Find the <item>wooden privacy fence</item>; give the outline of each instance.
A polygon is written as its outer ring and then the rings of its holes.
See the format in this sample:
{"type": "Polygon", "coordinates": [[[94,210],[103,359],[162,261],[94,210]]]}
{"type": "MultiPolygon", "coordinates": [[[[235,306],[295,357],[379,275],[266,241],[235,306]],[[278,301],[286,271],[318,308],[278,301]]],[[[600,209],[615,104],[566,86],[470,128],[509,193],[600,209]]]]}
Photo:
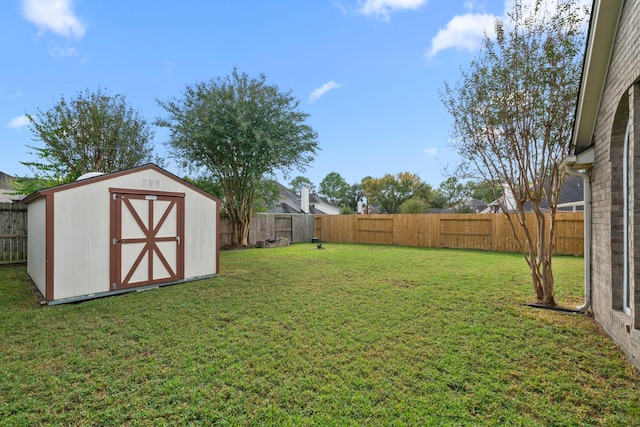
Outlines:
{"type": "MultiPolygon", "coordinates": [[[[261,213],[253,216],[252,221],[250,226],[248,244],[255,245],[259,240],[274,239],[280,237],[288,238],[292,243],[311,242],[314,231],[314,216],[306,214],[275,214],[261,213]]],[[[220,218],[221,224],[221,231],[220,236],[222,246],[232,246],[233,232],[229,218],[220,218]]]]}
{"type": "MultiPolygon", "coordinates": [[[[475,249],[502,252],[521,252],[508,220],[503,214],[419,214],[377,215],[315,215],[315,235],[324,242],[347,243],[362,243],[437,248],[454,248],[475,249]]],[[[555,254],[584,255],[583,212],[563,212],[556,214],[555,247],[555,254]]],[[[535,214],[531,213],[525,218],[530,229],[536,230],[535,214]]]]}
{"type": "MultiPolygon", "coordinates": [[[[499,214],[439,214],[409,215],[323,215],[288,214],[257,214],[253,218],[249,234],[249,245],[255,245],[257,241],[286,236],[292,243],[311,242],[312,237],[319,237],[323,242],[358,243],[439,248],[456,248],[477,249],[504,252],[519,252],[519,248],[506,218],[499,214]]],[[[27,262],[27,208],[23,203],[0,203],[0,263],[27,262]]],[[[557,213],[555,246],[557,254],[584,255],[583,212],[557,213]]],[[[232,244],[232,228],[228,218],[221,218],[220,237],[223,246],[232,244]]],[[[528,213],[527,220],[531,227],[535,227],[535,216],[528,213]]]]}
{"type": "Polygon", "coordinates": [[[26,262],[27,258],[27,206],[21,203],[0,203],[0,263],[26,262]]]}

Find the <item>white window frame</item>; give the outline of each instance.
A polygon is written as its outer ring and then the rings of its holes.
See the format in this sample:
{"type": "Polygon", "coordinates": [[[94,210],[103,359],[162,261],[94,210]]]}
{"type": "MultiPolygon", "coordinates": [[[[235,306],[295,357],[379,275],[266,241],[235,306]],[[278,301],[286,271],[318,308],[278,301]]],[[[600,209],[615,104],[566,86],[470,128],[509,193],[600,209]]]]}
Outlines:
{"type": "Polygon", "coordinates": [[[630,285],[630,274],[629,270],[630,266],[629,259],[630,254],[629,245],[630,241],[629,234],[631,231],[630,222],[629,201],[631,191],[629,187],[630,184],[629,173],[633,168],[629,168],[629,150],[630,146],[629,141],[632,124],[632,117],[630,117],[625,132],[623,152],[623,247],[624,251],[623,258],[623,287],[622,291],[623,301],[623,311],[631,316],[631,305],[630,296],[631,292],[630,285]]]}

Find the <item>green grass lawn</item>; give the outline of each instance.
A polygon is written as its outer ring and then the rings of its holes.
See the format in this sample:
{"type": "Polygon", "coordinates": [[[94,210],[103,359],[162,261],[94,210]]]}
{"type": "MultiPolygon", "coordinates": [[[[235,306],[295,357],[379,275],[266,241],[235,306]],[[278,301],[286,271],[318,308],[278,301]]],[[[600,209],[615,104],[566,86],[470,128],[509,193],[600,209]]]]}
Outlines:
{"type": "MultiPolygon", "coordinates": [[[[27,283],[25,267],[0,268],[0,425],[368,425],[637,425],[640,421],[640,375],[590,317],[552,312],[522,306],[534,298],[526,265],[520,255],[483,252],[334,244],[318,251],[313,244],[299,244],[284,248],[222,252],[220,276],[209,280],[55,307],[41,307],[27,283]]],[[[556,296],[561,305],[574,306],[582,302],[582,257],[556,257],[556,296]]]]}

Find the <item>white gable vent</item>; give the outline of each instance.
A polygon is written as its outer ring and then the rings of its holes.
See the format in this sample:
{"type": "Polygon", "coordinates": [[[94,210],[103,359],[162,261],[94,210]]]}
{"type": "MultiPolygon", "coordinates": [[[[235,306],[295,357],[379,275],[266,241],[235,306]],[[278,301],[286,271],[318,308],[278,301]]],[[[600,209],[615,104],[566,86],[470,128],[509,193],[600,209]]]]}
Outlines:
{"type": "Polygon", "coordinates": [[[140,180],[140,185],[142,188],[153,189],[160,189],[161,187],[161,180],[157,178],[153,178],[141,177],[140,180]]]}

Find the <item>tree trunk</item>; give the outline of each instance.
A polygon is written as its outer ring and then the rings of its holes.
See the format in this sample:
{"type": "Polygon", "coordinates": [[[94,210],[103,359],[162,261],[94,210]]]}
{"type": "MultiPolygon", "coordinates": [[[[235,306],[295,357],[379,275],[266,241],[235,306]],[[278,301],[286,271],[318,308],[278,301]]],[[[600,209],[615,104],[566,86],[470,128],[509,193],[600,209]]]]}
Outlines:
{"type": "Polygon", "coordinates": [[[549,231],[547,231],[545,214],[539,210],[535,211],[537,223],[537,237],[538,241],[537,248],[537,270],[540,277],[541,295],[537,295],[538,303],[551,307],[556,305],[554,297],[554,282],[552,270],[551,259],[553,251],[553,237],[554,217],[552,214],[549,219],[549,231]]]}
{"type": "Polygon", "coordinates": [[[249,246],[248,245],[248,236],[249,232],[250,222],[245,220],[240,223],[239,226],[237,243],[239,247],[249,246]]]}
{"type": "Polygon", "coordinates": [[[227,206],[227,210],[233,229],[233,246],[240,247],[248,246],[248,237],[252,214],[252,209],[246,207],[246,201],[242,200],[238,207],[237,205],[231,203],[227,206]]]}
{"type": "Polygon", "coordinates": [[[229,217],[232,224],[233,230],[233,247],[239,247],[248,246],[248,238],[250,223],[251,222],[245,219],[239,218],[237,212],[232,213],[229,210],[229,217]]]}
{"type": "Polygon", "coordinates": [[[554,283],[551,265],[551,258],[553,251],[554,214],[550,218],[550,233],[545,233],[545,217],[543,212],[538,210],[535,212],[536,218],[536,230],[532,230],[527,222],[522,204],[518,204],[518,213],[507,215],[513,236],[519,244],[523,255],[528,264],[531,274],[533,288],[536,298],[536,303],[551,306],[555,306],[554,293],[554,283]],[[518,236],[517,227],[522,230],[524,237],[518,236]]]}

